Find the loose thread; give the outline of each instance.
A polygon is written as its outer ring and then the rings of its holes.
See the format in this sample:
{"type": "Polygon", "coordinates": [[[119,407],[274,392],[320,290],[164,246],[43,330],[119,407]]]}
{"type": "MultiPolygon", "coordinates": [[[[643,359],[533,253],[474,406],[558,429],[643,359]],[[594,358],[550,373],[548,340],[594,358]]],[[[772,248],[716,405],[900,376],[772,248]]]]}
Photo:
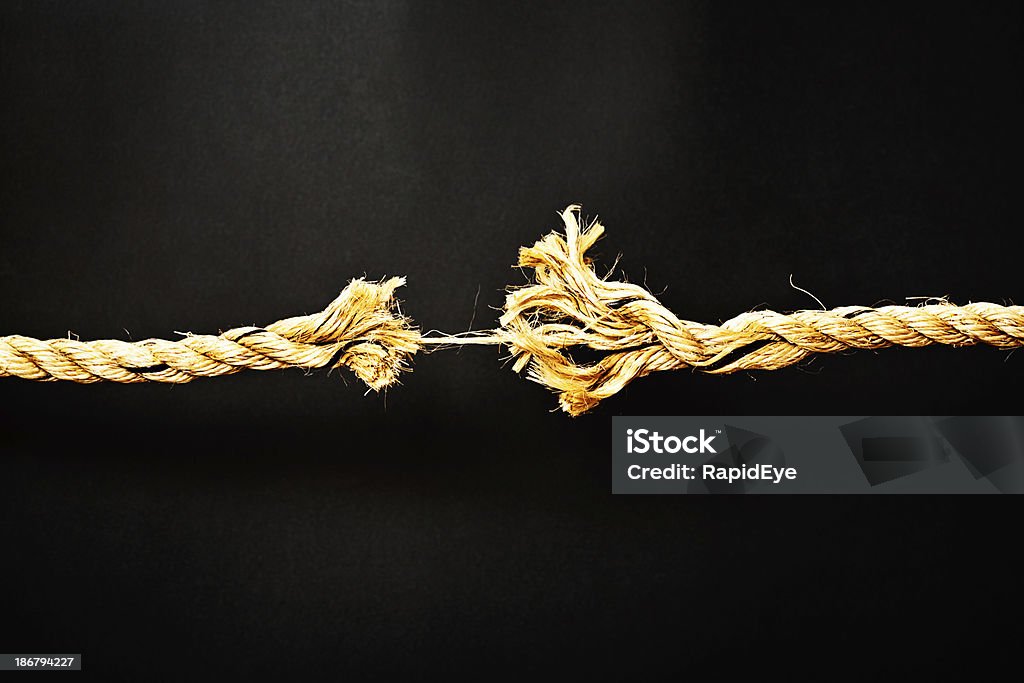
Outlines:
{"type": "Polygon", "coordinates": [[[420,337],[419,342],[424,345],[496,345],[508,343],[509,339],[507,336],[494,331],[480,336],[465,337],[456,335],[448,335],[428,336],[420,337]]]}

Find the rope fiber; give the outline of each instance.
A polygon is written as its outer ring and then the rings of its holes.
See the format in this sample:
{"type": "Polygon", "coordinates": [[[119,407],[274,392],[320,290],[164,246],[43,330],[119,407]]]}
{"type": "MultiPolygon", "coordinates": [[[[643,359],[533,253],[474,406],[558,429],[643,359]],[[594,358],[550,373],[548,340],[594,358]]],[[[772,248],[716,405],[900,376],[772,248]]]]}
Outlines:
{"type": "Polygon", "coordinates": [[[769,311],[749,311],[716,326],[678,318],[641,285],[599,278],[586,254],[605,230],[596,220],[581,229],[579,205],[570,205],[561,214],[565,233],[551,232],[530,247],[520,248],[518,266],[534,270],[534,283],[508,291],[499,329],[456,335],[423,336],[400,311],[393,292],[406,281],[398,276],[378,283],[355,279],[320,313],[280,320],[264,327],[239,327],[217,335],[188,335],[177,341],[151,339],[135,342],[108,340],[36,339],[18,335],[0,337],[0,375],[42,380],[186,383],[197,377],[219,376],[249,369],[348,367],[374,391],[396,384],[402,371],[410,369],[411,357],[424,346],[505,345],[511,350],[514,370],[558,393],[561,408],[573,417],[586,412],[636,379],[656,371],[686,369],[722,375],[743,370],[776,370],[799,362],[812,354],[894,346],[917,347],[940,344],[956,347],[985,344],[1008,350],[1024,346],[1024,307],[979,302],[959,306],[944,302],[922,306],[844,307],[828,310],[803,310],[785,314],[769,311]],[[571,353],[584,348],[601,356],[595,362],[575,363],[571,353]]]}

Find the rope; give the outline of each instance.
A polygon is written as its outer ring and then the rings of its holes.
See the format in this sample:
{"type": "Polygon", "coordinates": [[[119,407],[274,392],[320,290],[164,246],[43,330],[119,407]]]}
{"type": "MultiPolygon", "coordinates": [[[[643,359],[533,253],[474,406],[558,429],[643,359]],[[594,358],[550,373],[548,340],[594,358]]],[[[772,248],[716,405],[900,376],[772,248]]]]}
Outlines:
{"type": "Polygon", "coordinates": [[[405,280],[396,277],[377,284],[355,279],[321,313],[284,319],[263,327],[239,327],[217,335],[188,335],[177,341],[151,339],[135,342],[104,340],[85,342],[69,339],[40,340],[22,336],[0,337],[0,375],[36,380],[66,380],[88,384],[102,380],[126,383],[146,382],[185,383],[195,378],[225,375],[247,369],[268,370],[291,367],[307,369],[346,366],[375,391],[394,383],[418,347],[419,334],[398,311],[393,293],[405,280]]]}
{"type": "Polygon", "coordinates": [[[744,313],[716,326],[680,319],[639,285],[598,278],[586,253],[605,230],[596,220],[581,230],[577,204],[561,213],[566,233],[551,232],[532,246],[520,248],[519,267],[534,269],[534,283],[508,291],[499,329],[454,335],[422,336],[400,312],[393,293],[405,280],[396,277],[379,283],[353,280],[330,305],[317,314],[284,319],[263,327],[241,327],[216,335],[188,335],[177,341],[151,339],[135,342],[104,340],[85,342],[69,339],[40,340],[22,336],[0,337],[0,375],[42,380],[188,383],[195,377],[225,375],[248,369],[348,367],[374,391],[395,384],[415,353],[424,346],[505,345],[511,350],[514,370],[558,393],[561,408],[573,416],[586,412],[634,380],[656,371],[685,369],[717,374],[748,370],[775,370],[797,363],[812,354],[893,346],[922,347],[937,343],[958,347],[984,343],[1007,350],[1024,346],[1024,307],[979,302],[958,306],[945,302],[923,306],[845,307],[828,310],[802,310],[787,315],[765,310],[744,313]],[[584,348],[602,355],[592,363],[575,363],[572,352],[584,348]]]}
{"type": "Polygon", "coordinates": [[[509,292],[500,322],[505,331],[500,340],[511,347],[517,373],[526,367],[528,377],[558,392],[562,409],[574,416],[586,412],[636,379],[657,371],[689,368],[718,375],[744,370],[775,370],[797,363],[813,353],[830,353],[851,349],[878,349],[890,346],[924,347],[933,344],[967,346],[982,343],[1006,349],[1024,347],[1024,307],[979,303],[956,306],[946,302],[918,307],[890,306],[878,308],[852,306],[827,310],[802,310],[787,315],[765,310],[744,313],[716,326],[679,319],[646,290],[635,284],[599,279],[585,253],[603,233],[604,227],[595,221],[581,231],[578,219],[580,207],[573,205],[560,214],[565,226],[565,237],[553,232],[519,253],[519,266],[533,269],[535,284],[509,292]],[[581,346],[606,354],[593,364],[576,364],[570,351],[581,346]]]}

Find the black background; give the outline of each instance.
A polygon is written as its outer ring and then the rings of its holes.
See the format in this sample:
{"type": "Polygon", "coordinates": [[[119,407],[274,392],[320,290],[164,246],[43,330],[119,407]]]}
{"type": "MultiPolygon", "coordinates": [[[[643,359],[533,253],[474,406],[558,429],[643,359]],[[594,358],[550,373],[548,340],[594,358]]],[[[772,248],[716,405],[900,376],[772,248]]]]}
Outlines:
{"type": "MultiPolygon", "coordinates": [[[[451,332],[493,325],[504,285],[525,281],[513,264],[518,248],[559,225],[556,212],[574,201],[609,227],[595,254],[648,286],[684,318],[716,322],[763,303],[781,311],[817,305],[788,284],[789,275],[831,307],[946,295],[959,302],[1024,297],[1020,274],[1021,4],[898,9],[880,4],[390,3],[14,2],[0,10],[0,334],[132,339],[219,330],[319,310],[352,276],[408,275],[403,307],[423,327],[451,332]]],[[[991,348],[899,350],[828,357],[782,372],[716,377],[674,372],[640,381],[576,421],[552,411],[554,396],[512,374],[493,347],[420,355],[403,386],[373,397],[346,373],[255,372],[180,386],[76,385],[0,380],[0,651],[83,653],[88,671],[135,678],[182,678],[193,665],[207,673],[309,675],[564,672],[611,677],[747,665],[863,673],[969,671],[1010,657],[1018,643],[997,622],[1020,607],[1019,567],[1009,561],[1021,510],[1013,498],[874,497],[728,498],[610,496],[610,437],[612,414],[998,414],[1018,412],[1023,359],[991,348]]]]}

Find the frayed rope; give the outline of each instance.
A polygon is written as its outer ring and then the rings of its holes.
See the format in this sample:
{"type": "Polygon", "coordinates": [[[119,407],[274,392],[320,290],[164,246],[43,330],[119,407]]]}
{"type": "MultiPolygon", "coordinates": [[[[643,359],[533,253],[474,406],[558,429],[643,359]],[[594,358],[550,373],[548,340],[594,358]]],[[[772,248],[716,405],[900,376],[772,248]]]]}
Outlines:
{"type": "Polygon", "coordinates": [[[217,335],[188,335],[177,341],[150,339],[134,342],[103,340],[84,342],[71,339],[40,340],[22,336],[0,337],[0,376],[13,376],[35,380],[66,380],[83,383],[102,381],[186,383],[194,378],[225,375],[247,369],[268,370],[292,367],[307,369],[346,366],[371,388],[378,391],[394,383],[419,347],[420,335],[398,311],[394,291],[406,281],[397,276],[377,284],[356,278],[321,313],[284,319],[262,327],[239,327],[217,335]]]}
{"type": "Polygon", "coordinates": [[[519,266],[534,270],[534,283],[508,291],[499,329],[462,335],[422,336],[399,311],[393,291],[405,281],[399,277],[376,283],[354,280],[322,313],[282,320],[262,328],[237,328],[219,335],[189,335],[178,342],[152,339],[138,342],[107,340],[85,342],[63,339],[43,341],[21,336],[0,337],[0,375],[45,380],[184,383],[197,376],[215,376],[249,369],[348,367],[374,391],[395,384],[416,351],[427,345],[501,344],[511,349],[514,370],[558,393],[561,409],[573,416],[586,412],[636,379],[656,371],[684,369],[720,374],[744,370],[775,370],[797,363],[812,354],[893,346],[920,347],[935,344],[958,346],[986,344],[1010,350],[1024,345],[1024,307],[979,302],[958,306],[945,302],[922,306],[848,307],[781,314],[771,311],[747,312],[716,326],[679,319],[642,286],[599,278],[586,254],[605,230],[597,221],[580,228],[580,207],[574,204],[561,213],[565,235],[553,232],[519,253],[519,266]],[[594,363],[576,363],[572,351],[584,348],[603,355],[594,363]]]}

